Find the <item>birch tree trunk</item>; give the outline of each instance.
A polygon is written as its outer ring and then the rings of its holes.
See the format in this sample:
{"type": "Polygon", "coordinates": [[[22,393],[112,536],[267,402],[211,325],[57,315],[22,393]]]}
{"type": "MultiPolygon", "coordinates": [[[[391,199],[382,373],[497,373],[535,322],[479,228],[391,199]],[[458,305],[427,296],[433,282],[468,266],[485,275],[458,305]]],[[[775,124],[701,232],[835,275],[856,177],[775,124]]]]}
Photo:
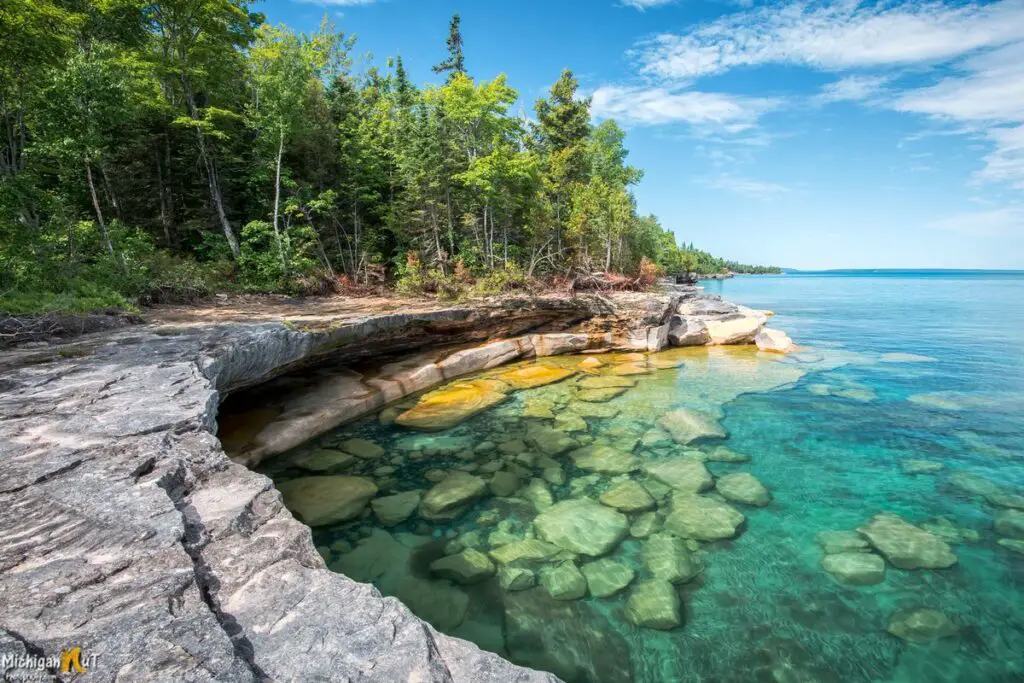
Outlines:
{"type": "Polygon", "coordinates": [[[273,209],[273,227],[277,247],[283,270],[286,274],[288,271],[288,261],[285,252],[279,224],[280,181],[284,139],[284,129],[279,130],[279,145],[276,159],[275,180],[275,189],[273,209]]]}

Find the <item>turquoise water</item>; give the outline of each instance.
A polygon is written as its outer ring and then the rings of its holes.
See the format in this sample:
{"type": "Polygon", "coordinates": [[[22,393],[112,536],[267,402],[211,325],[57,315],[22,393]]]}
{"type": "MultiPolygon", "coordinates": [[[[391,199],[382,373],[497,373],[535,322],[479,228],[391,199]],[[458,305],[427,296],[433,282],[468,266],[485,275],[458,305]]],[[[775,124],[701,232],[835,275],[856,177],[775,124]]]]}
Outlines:
{"type": "MultiPolygon", "coordinates": [[[[600,356],[602,368],[582,370],[579,357],[560,357],[535,363],[578,373],[560,382],[514,392],[503,402],[445,431],[422,434],[389,423],[396,411],[343,428],[266,465],[278,483],[310,475],[296,465],[310,452],[359,436],[382,446],[385,455],[347,465],[342,474],[366,476],[380,485],[382,495],[434,486],[426,476],[461,468],[483,478],[498,465],[541,483],[502,498],[487,493],[448,521],[427,521],[415,515],[385,530],[368,511],[354,520],[314,527],[314,537],[332,567],[400,598],[436,626],[524,664],[553,671],[568,681],[923,681],[1024,681],[1024,555],[998,543],[992,520],[999,509],[951,484],[961,472],[978,476],[1009,493],[1024,489],[1024,275],[938,272],[751,277],[703,283],[708,290],[741,304],[776,311],[773,322],[806,348],[786,358],[744,350],[673,350],[645,358],[600,356]],[[580,444],[605,444],[628,450],[642,463],[706,458],[719,444],[751,457],[748,463],[705,462],[715,476],[748,471],[769,488],[773,502],[763,508],[734,504],[747,518],[734,539],[690,544],[703,569],[695,580],[675,586],[682,603],[682,625],[663,631],[635,626],[625,613],[630,594],[646,573],[641,557],[644,539],[626,537],[608,556],[638,573],[630,587],[612,597],[553,601],[543,585],[521,591],[503,590],[493,576],[467,587],[437,578],[429,564],[466,546],[488,552],[501,545],[495,530],[519,539],[537,535],[532,522],[549,504],[535,493],[543,487],[555,502],[599,494],[628,478],[659,491],[642,469],[620,476],[582,471],[566,453],[554,456],[566,479],[543,481],[532,434],[579,410],[579,383],[591,375],[617,375],[627,365],[637,385],[602,405],[613,408],[603,416],[586,416],[584,431],[566,432],[580,444]],[[821,567],[823,551],[815,536],[822,531],[854,530],[880,512],[893,512],[914,525],[943,523],[962,537],[950,545],[958,561],[952,568],[903,570],[888,565],[882,583],[860,586],[842,585],[821,567]],[[718,419],[727,434],[691,444],[637,443],[667,410],[694,407],[718,419]],[[910,642],[887,632],[893,614],[918,608],[938,609],[951,621],[957,633],[926,642],[910,642]],[[903,468],[911,460],[940,464],[939,471],[907,475],[903,468]],[[525,453],[476,448],[483,442],[501,444],[526,441],[525,453]]],[[[659,516],[670,503],[659,499],[659,516]]]]}

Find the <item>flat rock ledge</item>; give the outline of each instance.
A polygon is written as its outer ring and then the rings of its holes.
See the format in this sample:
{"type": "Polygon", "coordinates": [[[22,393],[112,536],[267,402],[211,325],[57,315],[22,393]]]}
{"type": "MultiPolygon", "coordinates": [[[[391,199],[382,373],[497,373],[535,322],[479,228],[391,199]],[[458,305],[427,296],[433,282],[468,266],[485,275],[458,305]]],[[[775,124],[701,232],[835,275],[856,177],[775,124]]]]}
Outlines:
{"type": "MultiPolygon", "coordinates": [[[[398,601],[328,569],[314,547],[309,529],[293,518],[268,478],[228,459],[215,435],[217,406],[225,393],[255,384],[314,359],[360,347],[360,339],[407,341],[411,327],[421,332],[478,322],[479,310],[463,307],[350,318],[325,328],[303,329],[280,323],[199,324],[170,330],[151,325],[84,340],[52,355],[14,364],[0,374],[0,569],[0,654],[55,656],[71,644],[96,657],[88,673],[92,681],[461,681],[557,681],[554,676],[518,667],[467,642],[438,633],[398,601]]],[[[656,325],[644,325],[643,339],[660,343],[684,294],[672,293],[664,303],[656,325]]],[[[588,305],[562,305],[561,321],[594,318],[588,305]]],[[[638,343],[642,333],[627,326],[626,333],[638,343]]],[[[540,315],[534,324],[551,323],[552,316],[540,315]]]]}

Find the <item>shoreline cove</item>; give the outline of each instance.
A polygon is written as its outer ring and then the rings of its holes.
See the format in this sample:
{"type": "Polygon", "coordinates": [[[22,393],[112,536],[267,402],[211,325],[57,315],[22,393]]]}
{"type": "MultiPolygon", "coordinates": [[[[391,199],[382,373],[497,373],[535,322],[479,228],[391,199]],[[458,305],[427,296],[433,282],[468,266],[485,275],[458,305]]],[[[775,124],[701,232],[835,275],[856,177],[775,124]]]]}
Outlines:
{"type": "MultiPolygon", "coordinates": [[[[271,322],[139,327],[82,340],[45,359],[6,370],[2,373],[0,492],[4,528],[9,532],[0,542],[3,567],[0,640],[15,654],[56,653],[70,641],[86,652],[101,653],[92,680],[308,680],[343,677],[371,682],[418,678],[435,681],[555,681],[555,676],[516,666],[465,641],[443,635],[373,587],[329,571],[314,545],[309,527],[292,517],[270,479],[228,459],[216,435],[218,408],[225,396],[325,360],[365,360],[369,340],[371,353],[402,353],[450,339],[446,331],[502,330],[516,320],[509,306],[524,316],[518,342],[494,341],[481,354],[461,349],[430,365],[451,370],[436,382],[531,355],[554,355],[561,350],[656,351],[668,345],[751,343],[764,328],[769,315],[685,288],[666,294],[597,296],[428,309],[298,325],[271,322]]],[[[383,375],[374,398],[344,421],[431,386],[383,375]]],[[[340,424],[330,418],[282,441],[292,447],[340,424]]]]}

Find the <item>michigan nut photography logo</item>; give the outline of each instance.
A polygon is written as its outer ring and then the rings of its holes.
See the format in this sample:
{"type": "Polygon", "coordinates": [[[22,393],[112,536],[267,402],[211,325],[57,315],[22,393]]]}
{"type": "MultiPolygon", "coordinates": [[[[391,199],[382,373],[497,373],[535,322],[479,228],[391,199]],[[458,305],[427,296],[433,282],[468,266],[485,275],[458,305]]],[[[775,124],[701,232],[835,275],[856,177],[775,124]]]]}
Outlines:
{"type": "Polygon", "coordinates": [[[88,673],[99,659],[99,653],[92,652],[86,653],[80,646],[71,646],[61,650],[58,655],[47,655],[27,653],[16,654],[4,653],[0,654],[0,674],[3,682],[28,681],[51,681],[54,673],[61,674],[62,680],[73,680],[88,673]]]}

